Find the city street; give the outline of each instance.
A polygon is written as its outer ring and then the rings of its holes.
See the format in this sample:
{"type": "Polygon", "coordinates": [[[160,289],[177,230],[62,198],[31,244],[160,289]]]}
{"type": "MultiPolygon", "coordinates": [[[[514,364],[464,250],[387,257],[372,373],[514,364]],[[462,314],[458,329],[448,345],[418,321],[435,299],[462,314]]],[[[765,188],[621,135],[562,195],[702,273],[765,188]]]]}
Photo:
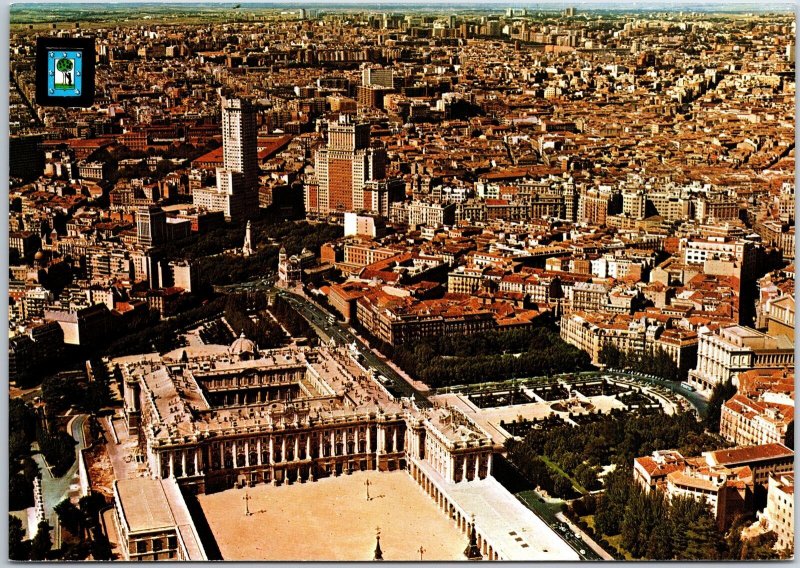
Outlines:
{"type": "Polygon", "coordinates": [[[584,534],[573,531],[560,517],[560,501],[546,501],[536,490],[528,490],[516,494],[517,498],[545,522],[566,542],[580,555],[582,560],[614,560],[611,556],[601,550],[602,554],[598,553],[599,546],[594,543],[584,534]]]}
{"type": "Polygon", "coordinates": [[[46,518],[52,527],[57,527],[57,516],[54,511],[54,507],[66,497],[78,496],[79,492],[79,485],[77,453],[85,447],[86,442],[83,433],[83,428],[88,416],[82,414],[73,418],[68,426],[68,430],[76,441],[76,459],[73,465],[62,477],[54,478],[41,453],[35,453],[33,457],[40,469],[42,474],[41,486],[46,518]]]}
{"type": "Polygon", "coordinates": [[[689,401],[701,416],[704,415],[708,406],[708,399],[696,392],[687,389],[678,383],[653,376],[649,376],[631,372],[614,370],[610,373],[620,376],[628,377],[648,383],[660,386],[665,388],[689,401]]]}
{"type": "Polygon", "coordinates": [[[294,293],[284,290],[278,290],[278,294],[284,298],[307,320],[313,325],[322,336],[327,339],[332,338],[340,344],[356,344],[359,352],[363,355],[366,364],[385,376],[393,383],[394,388],[400,396],[413,397],[418,406],[426,406],[430,404],[424,395],[410,384],[398,373],[381,359],[374,351],[367,347],[361,339],[337,323],[331,324],[329,320],[330,315],[312,302],[294,293]]]}

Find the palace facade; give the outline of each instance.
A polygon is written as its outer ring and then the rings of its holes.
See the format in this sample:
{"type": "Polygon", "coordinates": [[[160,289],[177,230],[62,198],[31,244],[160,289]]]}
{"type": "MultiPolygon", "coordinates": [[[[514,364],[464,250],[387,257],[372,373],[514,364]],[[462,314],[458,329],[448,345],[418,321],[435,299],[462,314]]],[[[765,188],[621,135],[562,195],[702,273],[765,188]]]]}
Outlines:
{"type": "Polygon", "coordinates": [[[348,347],[290,348],[259,352],[253,342],[241,336],[230,347],[210,345],[182,348],[167,354],[116,360],[116,368],[124,385],[125,421],[129,435],[137,437],[140,453],[145,457],[151,477],[176,479],[183,489],[195,492],[216,491],[243,484],[305,482],[355,471],[410,469],[409,460],[423,461],[447,481],[458,482],[484,479],[491,474],[494,446],[490,436],[458,410],[438,407],[421,408],[409,399],[397,399],[382,384],[382,378],[360,363],[357,353],[348,347]]]}

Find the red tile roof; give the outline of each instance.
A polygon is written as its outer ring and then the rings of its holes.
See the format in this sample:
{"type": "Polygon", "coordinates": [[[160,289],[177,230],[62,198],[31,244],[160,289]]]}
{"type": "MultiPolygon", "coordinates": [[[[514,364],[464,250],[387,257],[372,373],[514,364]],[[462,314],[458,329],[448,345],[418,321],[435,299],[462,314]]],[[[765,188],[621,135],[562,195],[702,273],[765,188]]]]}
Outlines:
{"type": "Polygon", "coordinates": [[[783,444],[777,443],[740,447],[736,448],[719,450],[708,452],[708,455],[715,464],[724,465],[729,465],[742,464],[779,458],[786,458],[793,457],[794,452],[783,444]]]}

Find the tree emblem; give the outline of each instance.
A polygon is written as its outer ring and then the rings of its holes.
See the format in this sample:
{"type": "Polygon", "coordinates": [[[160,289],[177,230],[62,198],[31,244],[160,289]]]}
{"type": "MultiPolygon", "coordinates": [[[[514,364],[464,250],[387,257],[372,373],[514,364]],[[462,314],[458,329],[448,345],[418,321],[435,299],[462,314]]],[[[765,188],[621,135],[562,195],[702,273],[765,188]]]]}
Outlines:
{"type": "Polygon", "coordinates": [[[62,75],[62,82],[59,86],[60,88],[72,86],[73,83],[72,78],[72,71],[74,64],[72,60],[67,58],[61,58],[56,63],[56,68],[62,75]]]}
{"type": "Polygon", "coordinates": [[[68,72],[72,70],[74,65],[71,60],[66,58],[64,59],[57,60],[56,67],[57,70],[63,73],[68,72]]]}

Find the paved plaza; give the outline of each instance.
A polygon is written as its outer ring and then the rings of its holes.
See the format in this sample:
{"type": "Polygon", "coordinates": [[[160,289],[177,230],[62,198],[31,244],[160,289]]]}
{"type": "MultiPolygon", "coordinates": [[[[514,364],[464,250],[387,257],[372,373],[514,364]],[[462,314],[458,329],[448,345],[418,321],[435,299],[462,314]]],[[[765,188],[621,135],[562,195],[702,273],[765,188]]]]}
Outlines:
{"type": "Polygon", "coordinates": [[[199,495],[199,501],[225,560],[372,560],[376,541],[376,527],[380,527],[381,546],[385,560],[420,560],[419,548],[423,549],[423,560],[463,560],[468,540],[422,491],[406,471],[380,472],[370,471],[323,479],[316,482],[277,487],[265,484],[245,489],[232,489],[219,493],[199,495]],[[249,497],[247,504],[252,515],[245,515],[245,494],[249,497]],[[368,479],[370,500],[366,497],[368,479]]]}

